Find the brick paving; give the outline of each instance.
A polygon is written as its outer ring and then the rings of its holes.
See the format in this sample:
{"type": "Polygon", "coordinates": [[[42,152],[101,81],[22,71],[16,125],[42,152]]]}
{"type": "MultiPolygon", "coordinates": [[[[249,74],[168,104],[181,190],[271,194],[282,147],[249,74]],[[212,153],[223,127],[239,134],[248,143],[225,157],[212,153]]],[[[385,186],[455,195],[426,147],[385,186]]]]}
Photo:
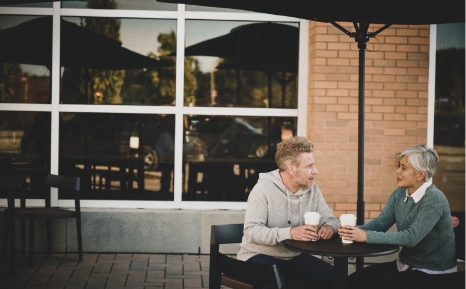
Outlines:
{"type": "Polygon", "coordinates": [[[36,254],[34,260],[34,267],[30,268],[27,262],[27,257],[17,256],[16,276],[12,277],[7,263],[4,259],[0,265],[0,289],[27,289],[31,288],[70,289],[98,289],[107,288],[116,289],[123,288],[146,289],[195,289],[208,288],[209,255],[175,254],[83,254],[83,262],[78,262],[78,254],[36,254]]]}

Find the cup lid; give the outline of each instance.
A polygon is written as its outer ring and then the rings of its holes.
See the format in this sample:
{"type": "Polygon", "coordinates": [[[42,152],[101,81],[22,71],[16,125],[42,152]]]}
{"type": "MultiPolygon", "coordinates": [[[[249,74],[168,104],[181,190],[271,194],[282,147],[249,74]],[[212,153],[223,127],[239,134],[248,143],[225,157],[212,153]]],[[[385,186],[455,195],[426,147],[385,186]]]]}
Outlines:
{"type": "Polygon", "coordinates": [[[353,214],[342,214],[340,217],[340,219],[357,219],[357,217],[353,214]]]}
{"type": "Polygon", "coordinates": [[[321,215],[317,212],[306,212],[304,215],[304,216],[309,215],[316,215],[320,216],[321,215]]]}

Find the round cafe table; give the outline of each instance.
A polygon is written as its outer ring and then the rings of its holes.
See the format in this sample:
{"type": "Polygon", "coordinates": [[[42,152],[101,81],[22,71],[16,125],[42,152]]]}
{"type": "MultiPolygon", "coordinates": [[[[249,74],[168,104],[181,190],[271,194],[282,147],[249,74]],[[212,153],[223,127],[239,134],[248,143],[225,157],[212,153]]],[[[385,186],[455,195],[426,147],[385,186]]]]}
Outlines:
{"type": "Polygon", "coordinates": [[[343,244],[337,233],[333,238],[329,240],[308,241],[284,240],[284,246],[289,249],[295,251],[316,255],[326,256],[334,258],[334,288],[345,289],[348,273],[348,258],[357,257],[375,257],[395,253],[399,250],[399,246],[395,245],[375,244],[371,244],[355,242],[350,244],[344,243],[343,244]]]}

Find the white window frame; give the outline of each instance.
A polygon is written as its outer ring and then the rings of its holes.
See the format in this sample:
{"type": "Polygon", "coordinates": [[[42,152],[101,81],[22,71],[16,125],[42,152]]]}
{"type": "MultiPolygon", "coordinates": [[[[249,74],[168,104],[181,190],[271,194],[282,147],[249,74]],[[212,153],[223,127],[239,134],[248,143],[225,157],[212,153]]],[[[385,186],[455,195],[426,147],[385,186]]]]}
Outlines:
{"type": "MultiPolygon", "coordinates": [[[[182,136],[183,132],[182,116],[186,114],[205,115],[273,116],[278,117],[297,117],[297,134],[305,136],[306,132],[308,86],[308,25],[309,21],[290,17],[256,13],[249,13],[186,11],[184,4],[178,4],[178,11],[116,10],[79,9],[61,8],[61,2],[54,2],[52,8],[2,7],[0,15],[28,15],[53,16],[53,32],[51,90],[52,104],[0,104],[0,111],[35,111],[52,112],[51,136],[51,173],[58,174],[59,120],[59,112],[84,112],[158,114],[175,114],[176,119],[175,130],[175,136],[182,136]],[[184,71],[183,66],[185,61],[177,61],[176,78],[176,105],[172,107],[125,105],[83,105],[59,104],[60,68],[60,32],[59,28],[61,17],[112,17],[148,19],[168,19],[177,21],[177,59],[184,59],[185,20],[221,20],[291,22],[298,23],[300,28],[299,45],[298,90],[298,108],[294,109],[197,107],[184,107],[184,71]]],[[[242,210],[246,208],[247,202],[182,201],[181,185],[182,181],[182,163],[180,159],[183,149],[182,137],[175,137],[174,201],[91,200],[81,200],[81,207],[96,208],[140,208],[163,209],[219,209],[242,210]]],[[[67,207],[74,206],[74,200],[59,200],[56,190],[52,190],[52,205],[67,207]]],[[[43,201],[35,200],[28,200],[27,205],[44,205],[43,201]]],[[[6,205],[6,200],[0,200],[0,205],[6,205]]]]}

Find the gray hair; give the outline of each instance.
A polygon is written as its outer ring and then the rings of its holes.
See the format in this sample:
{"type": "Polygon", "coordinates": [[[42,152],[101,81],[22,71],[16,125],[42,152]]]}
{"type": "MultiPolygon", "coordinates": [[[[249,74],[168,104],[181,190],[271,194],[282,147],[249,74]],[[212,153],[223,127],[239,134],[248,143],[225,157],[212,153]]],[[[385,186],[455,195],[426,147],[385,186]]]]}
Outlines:
{"type": "Polygon", "coordinates": [[[300,154],[304,152],[311,153],[314,149],[314,145],[308,140],[304,137],[300,136],[292,136],[282,141],[281,143],[277,144],[277,150],[275,156],[275,160],[279,169],[281,172],[286,170],[286,164],[291,163],[296,165],[300,165],[301,159],[300,154]]]}
{"type": "Polygon", "coordinates": [[[424,181],[429,181],[434,175],[437,169],[439,158],[437,153],[435,150],[424,145],[416,145],[412,147],[405,150],[397,156],[397,160],[399,161],[406,156],[409,163],[412,165],[416,172],[426,172],[426,177],[425,175],[424,181]]]}

